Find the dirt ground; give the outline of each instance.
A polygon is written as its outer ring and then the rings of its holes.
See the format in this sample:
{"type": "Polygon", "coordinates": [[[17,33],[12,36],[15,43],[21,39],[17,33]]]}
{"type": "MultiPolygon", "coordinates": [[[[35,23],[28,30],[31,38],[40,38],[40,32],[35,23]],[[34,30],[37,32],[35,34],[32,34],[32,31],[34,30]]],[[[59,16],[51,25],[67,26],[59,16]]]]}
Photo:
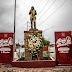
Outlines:
{"type": "Polygon", "coordinates": [[[10,67],[1,67],[0,70],[0,72],[72,72],[72,67],[56,67],[44,68],[22,68],[10,67]]]}

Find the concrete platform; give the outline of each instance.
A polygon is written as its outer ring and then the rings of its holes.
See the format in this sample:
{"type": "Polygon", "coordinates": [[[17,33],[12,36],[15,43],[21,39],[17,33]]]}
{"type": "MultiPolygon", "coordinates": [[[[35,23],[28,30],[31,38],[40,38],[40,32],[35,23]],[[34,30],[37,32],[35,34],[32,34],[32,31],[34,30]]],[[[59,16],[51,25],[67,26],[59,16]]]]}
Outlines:
{"type": "Polygon", "coordinates": [[[12,62],[12,66],[14,67],[25,68],[44,68],[51,67],[55,67],[56,65],[56,61],[19,61],[15,62],[12,62]]]}

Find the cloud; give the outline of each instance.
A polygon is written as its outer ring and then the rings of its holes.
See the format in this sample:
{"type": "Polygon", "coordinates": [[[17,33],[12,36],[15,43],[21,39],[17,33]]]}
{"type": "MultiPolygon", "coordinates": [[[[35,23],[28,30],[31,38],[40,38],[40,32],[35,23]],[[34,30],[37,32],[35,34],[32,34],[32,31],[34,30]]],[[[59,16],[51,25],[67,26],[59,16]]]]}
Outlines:
{"type": "Polygon", "coordinates": [[[0,32],[13,32],[13,20],[14,20],[14,7],[9,0],[7,0],[7,2],[5,3],[6,0],[0,0],[0,32]],[[10,4],[7,3],[10,3],[10,4]],[[11,4],[11,5],[10,5],[11,4]]]}
{"type": "MultiPolygon", "coordinates": [[[[16,39],[16,43],[18,40],[24,41],[24,31],[28,30],[27,29],[27,20],[28,21],[30,22],[30,18],[29,13],[28,15],[30,8],[31,10],[31,6],[34,6],[36,10],[38,15],[37,18],[38,20],[40,17],[40,20],[36,21],[37,26],[40,24],[42,24],[38,27],[37,27],[38,29],[43,31],[45,30],[47,31],[43,32],[43,35],[46,40],[50,40],[50,42],[54,43],[54,32],[57,31],[70,31],[68,30],[72,31],[72,2],[71,0],[67,0],[64,5],[57,10],[56,11],[52,16],[50,16],[54,11],[59,6],[63,3],[64,0],[56,0],[56,1],[50,8],[47,12],[45,12],[51,4],[52,4],[54,0],[49,0],[48,4],[45,6],[45,5],[47,2],[47,0],[43,1],[45,0],[17,0],[16,17],[16,37],[15,35],[16,39]],[[42,22],[48,17],[50,18],[48,19],[43,23],[42,22]],[[39,14],[39,13],[42,9],[42,12],[39,14]],[[46,13],[43,15],[45,16],[42,16],[44,12],[46,13]],[[44,6],[44,10],[43,8],[44,6]],[[49,30],[46,30],[47,29],[49,30]]],[[[13,32],[14,30],[14,0],[0,0],[0,32],[13,32]]],[[[28,26],[30,26],[30,24],[29,22],[28,26]]]]}

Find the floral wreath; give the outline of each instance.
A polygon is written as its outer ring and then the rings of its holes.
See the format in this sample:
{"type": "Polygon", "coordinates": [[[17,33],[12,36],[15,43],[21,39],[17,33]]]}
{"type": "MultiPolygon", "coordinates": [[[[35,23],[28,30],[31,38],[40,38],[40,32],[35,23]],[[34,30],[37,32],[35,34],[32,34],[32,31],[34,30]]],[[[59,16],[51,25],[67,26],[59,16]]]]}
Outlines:
{"type": "Polygon", "coordinates": [[[38,34],[32,34],[34,35],[29,35],[28,42],[28,49],[30,52],[31,56],[31,60],[32,60],[32,56],[35,57],[33,56],[37,56],[38,61],[39,59],[39,55],[38,57],[40,49],[40,48],[42,45],[42,40],[38,34]]]}

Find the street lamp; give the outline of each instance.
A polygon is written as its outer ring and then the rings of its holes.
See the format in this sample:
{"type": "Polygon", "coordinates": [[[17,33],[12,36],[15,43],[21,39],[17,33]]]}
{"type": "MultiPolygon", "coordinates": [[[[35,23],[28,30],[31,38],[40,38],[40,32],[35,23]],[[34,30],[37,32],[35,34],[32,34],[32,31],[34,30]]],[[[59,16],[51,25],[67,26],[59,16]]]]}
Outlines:
{"type": "Polygon", "coordinates": [[[27,32],[28,30],[28,25],[29,21],[27,21],[27,32]]]}

